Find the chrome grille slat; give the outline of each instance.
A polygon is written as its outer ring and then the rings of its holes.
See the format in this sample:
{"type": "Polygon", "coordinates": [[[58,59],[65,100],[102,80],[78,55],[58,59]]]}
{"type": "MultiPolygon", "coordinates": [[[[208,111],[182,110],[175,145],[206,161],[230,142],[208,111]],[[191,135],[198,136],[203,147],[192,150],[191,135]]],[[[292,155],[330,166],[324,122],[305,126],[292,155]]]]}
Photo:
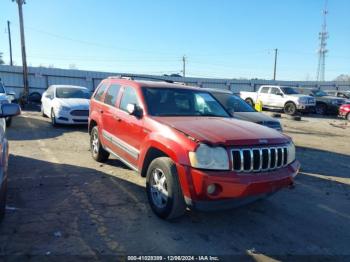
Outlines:
{"type": "Polygon", "coordinates": [[[273,146],[275,147],[248,148],[232,149],[231,152],[232,170],[239,172],[249,173],[254,172],[254,173],[263,172],[271,170],[275,170],[279,168],[285,167],[287,164],[287,155],[288,153],[287,146],[273,146]],[[234,160],[234,155],[236,156],[236,160],[234,160]]]}

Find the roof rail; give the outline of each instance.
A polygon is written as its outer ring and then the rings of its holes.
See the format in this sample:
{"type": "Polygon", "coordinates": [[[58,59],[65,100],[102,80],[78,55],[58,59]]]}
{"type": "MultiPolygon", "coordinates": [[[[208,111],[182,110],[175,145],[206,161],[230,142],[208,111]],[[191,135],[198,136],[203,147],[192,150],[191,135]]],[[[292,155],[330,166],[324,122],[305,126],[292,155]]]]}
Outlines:
{"type": "Polygon", "coordinates": [[[120,75],[116,75],[118,76],[109,76],[108,79],[123,79],[130,80],[134,80],[132,77],[120,75]]]}

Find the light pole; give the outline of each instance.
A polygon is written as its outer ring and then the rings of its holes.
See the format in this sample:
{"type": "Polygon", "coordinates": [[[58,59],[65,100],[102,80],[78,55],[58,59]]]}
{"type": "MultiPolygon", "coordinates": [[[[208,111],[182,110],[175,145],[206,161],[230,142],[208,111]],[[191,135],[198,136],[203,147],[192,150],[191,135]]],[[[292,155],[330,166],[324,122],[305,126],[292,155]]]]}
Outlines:
{"type": "Polygon", "coordinates": [[[25,0],[12,0],[12,1],[17,3],[18,5],[19,18],[20,26],[21,46],[22,59],[23,75],[23,86],[24,84],[23,93],[21,99],[21,104],[26,104],[27,102],[29,92],[28,77],[28,71],[26,57],[25,41],[23,21],[23,14],[22,7],[24,3],[25,5],[25,0]]]}

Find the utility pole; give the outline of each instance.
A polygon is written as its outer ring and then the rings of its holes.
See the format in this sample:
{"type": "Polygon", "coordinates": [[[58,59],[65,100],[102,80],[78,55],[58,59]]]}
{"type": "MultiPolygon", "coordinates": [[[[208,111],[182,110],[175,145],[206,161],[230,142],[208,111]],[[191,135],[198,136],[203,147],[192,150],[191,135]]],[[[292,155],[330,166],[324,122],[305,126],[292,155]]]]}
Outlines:
{"type": "Polygon", "coordinates": [[[10,21],[7,21],[8,33],[9,43],[10,59],[10,65],[13,66],[12,51],[12,47],[11,36],[10,25],[10,21]]]}
{"type": "Polygon", "coordinates": [[[277,67],[277,63],[278,49],[276,49],[278,48],[274,49],[275,53],[274,67],[274,71],[273,80],[276,80],[276,73],[277,67]]]}
{"type": "Polygon", "coordinates": [[[182,59],[183,63],[183,68],[182,73],[183,71],[183,77],[187,76],[186,75],[186,56],[184,55],[182,59]]]}
{"type": "Polygon", "coordinates": [[[19,18],[20,26],[21,46],[22,59],[23,73],[23,83],[24,87],[23,92],[21,99],[21,104],[26,104],[28,97],[29,92],[28,79],[28,71],[26,57],[25,41],[23,19],[23,14],[22,7],[24,3],[25,5],[25,0],[12,0],[13,2],[15,1],[18,5],[19,18]]]}

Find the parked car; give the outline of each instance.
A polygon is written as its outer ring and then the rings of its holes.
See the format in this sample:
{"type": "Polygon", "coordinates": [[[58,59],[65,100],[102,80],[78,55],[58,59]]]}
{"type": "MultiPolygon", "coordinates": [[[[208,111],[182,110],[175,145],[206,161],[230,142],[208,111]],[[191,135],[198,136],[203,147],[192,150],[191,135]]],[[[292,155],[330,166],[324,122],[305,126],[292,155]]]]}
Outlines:
{"type": "Polygon", "coordinates": [[[316,105],[315,110],[316,113],[321,115],[330,114],[338,114],[340,106],[345,103],[345,99],[338,98],[336,97],[330,96],[325,92],[319,89],[302,88],[298,88],[298,91],[304,94],[309,95],[315,97],[316,101],[316,105]]]}
{"type": "Polygon", "coordinates": [[[346,103],[349,104],[350,104],[350,91],[346,91],[332,90],[326,90],[328,91],[324,91],[330,96],[332,96],[341,98],[345,99],[346,103]]]}
{"type": "Polygon", "coordinates": [[[103,80],[96,90],[91,100],[89,122],[90,146],[93,159],[102,162],[107,160],[111,153],[146,179],[146,190],[151,208],[161,218],[170,219],[180,216],[184,213],[186,206],[201,210],[213,210],[229,208],[265,197],[283,188],[291,186],[300,166],[299,162],[295,159],[295,146],[290,138],[275,130],[253,123],[232,118],[229,114],[211,94],[199,88],[163,82],[137,81],[114,77],[103,80]]]}
{"type": "Polygon", "coordinates": [[[263,108],[274,109],[283,109],[286,114],[293,115],[298,111],[303,112],[308,112],[313,111],[316,104],[315,99],[311,96],[298,93],[295,89],[291,87],[281,86],[261,86],[257,92],[246,92],[244,91],[240,92],[240,97],[246,101],[249,104],[253,106],[259,100],[262,102],[263,108]]]}
{"type": "MultiPolygon", "coordinates": [[[[3,104],[12,103],[16,101],[16,93],[11,91],[7,91],[0,78],[0,104],[3,104]]],[[[8,127],[10,126],[12,122],[12,118],[10,117],[8,117],[4,120],[6,120],[6,126],[8,127]]]]}
{"type": "Polygon", "coordinates": [[[0,105],[1,109],[0,116],[0,141],[1,151],[0,172],[0,220],[2,219],[5,213],[6,202],[7,182],[7,176],[8,158],[9,154],[8,149],[8,142],[6,136],[6,128],[5,117],[12,117],[20,114],[21,110],[18,104],[7,103],[0,105]]]}
{"type": "Polygon", "coordinates": [[[41,110],[43,117],[47,116],[51,118],[51,122],[54,127],[58,124],[88,124],[89,106],[91,94],[87,88],[79,86],[63,85],[51,85],[43,94],[41,100],[41,110]]]}
{"type": "Polygon", "coordinates": [[[238,96],[233,94],[230,90],[202,88],[202,90],[208,91],[210,93],[216,98],[225,109],[229,112],[231,116],[237,119],[248,121],[269,127],[277,130],[282,132],[282,127],[280,121],[277,120],[263,113],[258,112],[238,96]]]}
{"type": "Polygon", "coordinates": [[[344,118],[348,120],[349,122],[350,120],[350,104],[344,104],[340,106],[339,111],[339,116],[344,118]]]}

